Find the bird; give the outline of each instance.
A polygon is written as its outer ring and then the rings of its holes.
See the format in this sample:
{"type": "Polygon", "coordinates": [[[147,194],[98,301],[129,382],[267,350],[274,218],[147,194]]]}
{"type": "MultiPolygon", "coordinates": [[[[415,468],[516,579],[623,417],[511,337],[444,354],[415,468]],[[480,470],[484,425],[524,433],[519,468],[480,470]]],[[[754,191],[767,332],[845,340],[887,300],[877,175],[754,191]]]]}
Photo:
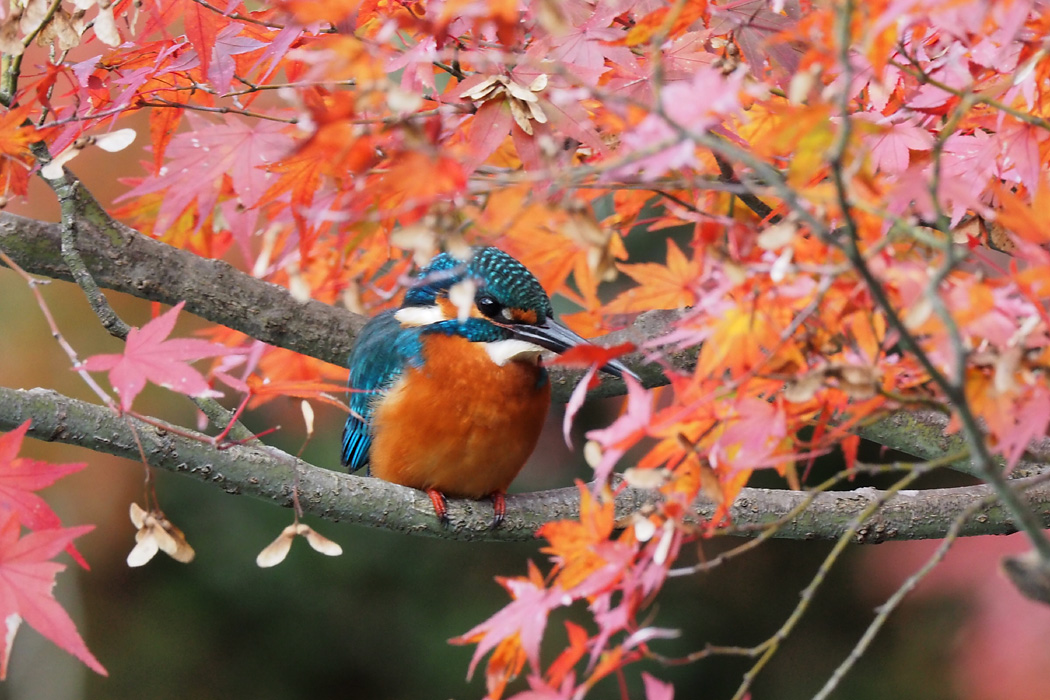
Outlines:
{"type": "MultiPolygon", "coordinates": [[[[349,415],[343,432],[341,460],[351,473],[363,469],[371,476],[426,492],[442,525],[448,526],[447,497],[477,500],[491,498],[494,510],[493,529],[503,521],[506,512],[505,493],[536,445],[550,405],[551,385],[540,359],[544,349],[559,353],[589,342],[555,320],[550,299],[538,280],[523,264],[495,246],[469,248],[469,254],[440,253],[423,268],[405,294],[399,308],[375,315],[361,330],[349,355],[349,415]]],[[[617,377],[637,376],[615,359],[602,366],[603,371],[617,377]]]]}

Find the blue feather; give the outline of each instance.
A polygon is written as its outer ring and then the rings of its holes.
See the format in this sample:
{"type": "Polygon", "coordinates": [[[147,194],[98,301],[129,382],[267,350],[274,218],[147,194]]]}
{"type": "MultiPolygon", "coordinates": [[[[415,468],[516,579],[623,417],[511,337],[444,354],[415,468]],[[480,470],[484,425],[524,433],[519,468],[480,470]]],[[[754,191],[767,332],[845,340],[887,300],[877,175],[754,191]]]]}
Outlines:
{"type": "Polygon", "coordinates": [[[394,384],[403,371],[404,357],[392,339],[401,333],[401,327],[392,312],[385,312],[373,318],[364,326],[349,356],[348,365],[350,369],[349,385],[352,391],[349,400],[351,414],[348,418],[344,430],[342,444],[342,464],[348,466],[351,472],[367,466],[372,438],[370,427],[376,401],[394,384]]]}

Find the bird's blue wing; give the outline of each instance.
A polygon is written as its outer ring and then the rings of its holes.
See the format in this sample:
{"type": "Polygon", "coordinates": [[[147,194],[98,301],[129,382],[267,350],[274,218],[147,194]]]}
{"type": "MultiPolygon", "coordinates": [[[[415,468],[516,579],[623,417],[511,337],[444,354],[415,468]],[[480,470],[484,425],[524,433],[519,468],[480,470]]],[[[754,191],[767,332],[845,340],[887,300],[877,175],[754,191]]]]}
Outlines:
{"type": "Polygon", "coordinates": [[[348,365],[350,370],[349,386],[350,390],[349,404],[351,412],[344,429],[342,444],[342,464],[354,471],[366,466],[369,461],[369,452],[372,440],[371,425],[376,400],[401,376],[404,365],[404,358],[397,341],[402,329],[392,312],[386,312],[371,319],[364,327],[358,337],[349,357],[348,365]]]}

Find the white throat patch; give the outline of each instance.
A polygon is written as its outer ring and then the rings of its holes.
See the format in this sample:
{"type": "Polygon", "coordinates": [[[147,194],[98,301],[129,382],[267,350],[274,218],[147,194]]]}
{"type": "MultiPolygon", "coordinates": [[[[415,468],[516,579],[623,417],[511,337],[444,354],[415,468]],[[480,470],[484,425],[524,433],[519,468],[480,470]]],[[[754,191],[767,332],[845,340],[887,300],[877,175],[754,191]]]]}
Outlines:
{"type": "Polygon", "coordinates": [[[538,362],[540,355],[543,351],[542,347],[520,339],[507,339],[493,342],[487,342],[483,344],[491,360],[497,365],[502,367],[509,361],[515,361],[538,362]]]}
{"type": "Polygon", "coordinates": [[[403,326],[416,327],[429,325],[448,320],[440,306],[436,305],[432,306],[415,306],[405,307],[397,310],[394,315],[395,319],[400,322],[403,326]]]}

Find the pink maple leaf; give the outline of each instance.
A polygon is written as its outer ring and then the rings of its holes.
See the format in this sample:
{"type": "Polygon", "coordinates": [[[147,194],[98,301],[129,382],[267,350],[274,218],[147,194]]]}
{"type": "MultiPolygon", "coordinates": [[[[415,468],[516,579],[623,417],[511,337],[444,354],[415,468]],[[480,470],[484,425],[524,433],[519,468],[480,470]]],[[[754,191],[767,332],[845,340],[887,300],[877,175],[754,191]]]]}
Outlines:
{"type": "MultiPolygon", "coordinates": [[[[87,463],[57,464],[17,457],[30,424],[28,420],[8,433],[0,435],[0,515],[7,516],[15,514],[24,525],[31,530],[55,529],[61,526],[60,519],[43,499],[33,492],[51,485],[63,476],[83,469],[87,463]]],[[[67,551],[79,565],[88,570],[87,562],[71,543],[67,547],[67,551]]]]}
{"type": "Polygon", "coordinates": [[[487,620],[461,636],[449,641],[454,644],[478,643],[468,670],[468,679],[472,675],[480,659],[505,639],[518,635],[521,647],[534,669],[539,669],[539,648],[550,611],[567,603],[568,597],[564,590],[556,586],[549,588],[544,587],[537,571],[534,576],[511,578],[498,577],[497,581],[506,588],[514,600],[487,620]]]}
{"type": "Polygon", "coordinates": [[[998,442],[996,451],[1003,455],[1007,463],[1007,470],[1012,470],[1033,440],[1045,437],[1050,426],[1050,392],[1044,387],[1038,386],[1033,388],[1023,400],[1019,401],[1013,416],[999,416],[1001,425],[995,425],[998,442]]]}
{"type": "Polygon", "coordinates": [[[884,122],[880,133],[868,139],[872,164],[875,169],[892,174],[898,174],[907,170],[910,162],[910,151],[927,151],[932,148],[934,141],[932,135],[924,128],[906,120],[895,123],[884,122]]]}
{"type": "Polygon", "coordinates": [[[639,174],[644,180],[653,180],[671,170],[697,166],[696,143],[673,126],[698,134],[718,127],[726,117],[736,114],[742,109],[739,96],[743,83],[744,74],[738,71],[728,76],[723,75],[720,70],[708,65],[699,65],[690,79],[672,82],[662,89],[660,97],[668,121],[658,114],[650,114],[622,137],[621,153],[625,155],[633,153],[651,153],[651,155],[640,155],[612,172],[617,176],[639,174]],[[665,146],[652,154],[661,145],[665,146]]]}
{"type": "Polygon", "coordinates": [[[605,61],[614,64],[634,59],[628,47],[616,45],[616,41],[622,37],[622,31],[613,25],[614,20],[623,10],[617,3],[593,3],[575,1],[559,3],[559,8],[569,19],[564,29],[539,37],[528,50],[527,55],[538,62],[545,61],[554,62],[568,75],[587,85],[596,86],[604,73],[609,70],[605,61]]]}
{"type": "Polygon", "coordinates": [[[602,448],[602,458],[599,465],[595,467],[595,482],[596,488],[605,483],[614,466],[625,452],[644,435],[650,421],[652,410],[652,401],[650,393],[638,382],[628,375],[624,377],[628,392],[627,410],[616,421],[606,428],[587,432],[587,437],[597,442],[602,448]]]}
{"type": "Polygon", "coordinates": [[[647,673],[643,672],[642,677],[645,690],[646,700],[673,700],[674,694],[674,689],[671,684],[663,682],[647,673]]]}
{"type": "Polygon", "coordinates": [[[0,618],[3,632],[0,636],[0,680],[5,679],[14,636],[23,620],[45,637],[101,675],[108,675],[105,669],[89,650],[77,631],[72,620],[52,595],[55,577],[66,566],[49,560],[69,545],[73,539],[93,529],[91,525],[64,529],[58,528],[32,532],[19,539],[20,527],[17,515],[9,514],[0,524],[0,618]]]}
{"type": "Polygon", "coordinates": [[[726,427],[709,451],[712,464],[723,466],[730,472],[748,469],[768,468],[775,465],[777,448],[787,434],[786,417],[782,407],[760,399],[744,397],[734,404],[729,415],[725,416],[721,424],[726,427]]]}
{"type": "Polygon", "coordinates": [[[267,46],[267,44],[251,37],[239,35],[244,27],[236,24],[230,24],[220,30],[216,37],[212,52],[212,60],[208,73],[208,77],[214,87],[220,92],[230,91],[236,68],[234,56],[248,53],[267,46]]]}
{"type": "Polygon", "coordinates": [[[1026,124],[1011,124],[999,131],[998,137],[1001,147],[1001,171],[1004,179],[1018,181],[1032,192],[1037,190],[1042,172],[1040,154],[1041,142],[1045,140],[1045,132],[1026,124]]]}
{"type": "Polygon", "coordinates": [[[516,694],[507,700],[573,700],[578,697],[575,679],[575,674],[570,672],[566,676],[559,687],[555,687],[538,675],[532,674],[527,677],[529,689],[516,694]]]}
{"type": "Polygon", "coordinates": [[[157,216],[155,228],[160,231],[170,226],[195,200],[202,220],[214,210],[227,177],[236,195],[236,201],[246,210],[258,205],[269,188],[275,175],[265,168],[289,153],[293,145],[293,139],[284,132],[286,125],[263,120],[251,121],[239,119],[234,115],[225,115],[224,124],[210,123],[191,113],[186,113],[191,129],[172,138],[167,150],[168,162],[157,177],[148,177],[117,201],[161,191],[166,193],[157,216]]]}
{"type": "Polygon", "coordinates": [[[212,391],[202,375],[185,362],[207,357],[231,354],[239,351],[215,343],[198,339],[181,339],[165,340],[174,327],[178,314],[185,302],[181,302],[167,312],[150,321],[140,329],[133,328],[129,333],[123,354],[106,354],[90,357],[78,368],[90,371],[109,371],[109,382],[120,396],[122,410],[129,410],[134,399],[148,381],[190,396],[218,396],[222,394],[212,391]]]}

